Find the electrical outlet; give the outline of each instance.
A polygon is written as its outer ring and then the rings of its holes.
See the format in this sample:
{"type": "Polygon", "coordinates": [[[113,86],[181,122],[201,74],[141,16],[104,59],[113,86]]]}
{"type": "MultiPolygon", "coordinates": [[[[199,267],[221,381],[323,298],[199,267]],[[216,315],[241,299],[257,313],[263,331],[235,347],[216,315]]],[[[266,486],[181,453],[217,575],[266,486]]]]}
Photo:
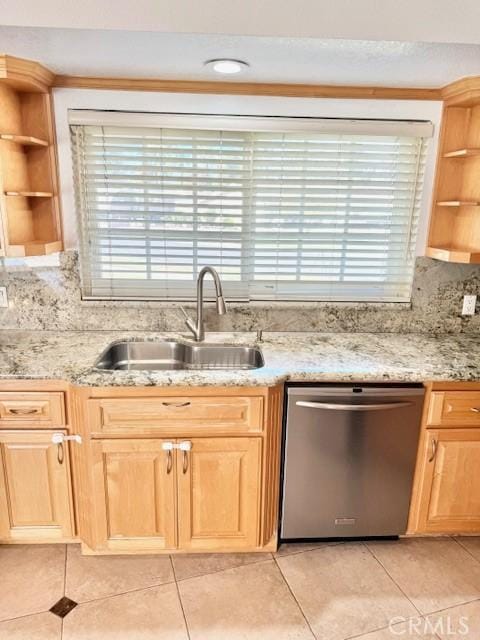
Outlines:
{"type": "Polygon", "coordinates": [[[0,307],[8,307],[8,305],[7,288],[4,286],[0,286],[0,307]]]}
{"type": "Polygon", "coordinates": [[[462,315],[475,315],[477,297],[476,295],[465,295],[463,299],[462,315]]]}

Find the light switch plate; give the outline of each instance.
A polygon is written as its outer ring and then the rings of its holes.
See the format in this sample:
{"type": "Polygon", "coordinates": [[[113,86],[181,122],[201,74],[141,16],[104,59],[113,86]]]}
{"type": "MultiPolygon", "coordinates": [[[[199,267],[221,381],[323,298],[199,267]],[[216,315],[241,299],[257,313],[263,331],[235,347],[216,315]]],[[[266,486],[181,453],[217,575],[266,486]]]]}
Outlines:
{"type": "Polygon", "coordinates": [[[0,286],[0,307],[8,307],[8,305],[7,288],[4,286],[0,286]]]}
{"type": "Polygon", "coordinates": [[[465,295],[463,299],[462,315],[475,315],[477,297],[476,295],[465,295]]]}

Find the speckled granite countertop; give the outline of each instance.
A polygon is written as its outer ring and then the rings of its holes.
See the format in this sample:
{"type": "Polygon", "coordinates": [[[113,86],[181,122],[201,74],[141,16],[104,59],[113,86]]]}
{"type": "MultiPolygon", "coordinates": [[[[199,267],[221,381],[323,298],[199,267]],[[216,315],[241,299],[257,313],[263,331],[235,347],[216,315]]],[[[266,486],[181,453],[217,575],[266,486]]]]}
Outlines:
{"type": "MultiPolygon", "coordinates": [[[[79,385],[92,386],[124,386],[178,385],[193,386],[228,385],[255,386],[273,385],[286,380],[299,381],[406,381],[446,380],[480,381],[480,338],[475,336],[428,336],[417,334],[372,334],[266,333],[261,347],[265,360],[264,368],[247,371],[207,371],[101,372],[94,370],[93,365],[100,353],[113,341],[121,339],[140,339],[157,340],[177,338],[189,341],[185,335],[170,333],[118,332],[46,332],[0,331],[0,379],[49,379],[66,380],[79,385]]],[[[207,335],[206,342],[255,345],[255,333],[216,333],[207,335]]]]}

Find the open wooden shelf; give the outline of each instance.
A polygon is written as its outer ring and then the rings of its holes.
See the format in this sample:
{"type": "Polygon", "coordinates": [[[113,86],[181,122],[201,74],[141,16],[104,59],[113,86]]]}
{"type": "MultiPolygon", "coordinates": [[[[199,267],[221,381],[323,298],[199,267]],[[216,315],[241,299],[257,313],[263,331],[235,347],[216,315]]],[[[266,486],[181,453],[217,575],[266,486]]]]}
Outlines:
{"type": "Polygon", "coordinates": [[[4,194],[9,197],[32,197],[49,198],[53,196],[53,192],[31,191],[8,191],[4,194]]]}
{"type": "Polygon", "coordinates": [[[480,264],[480,162],[476,160],[475,156],[480,158],[480,90],[477,98],[469,83],[468,97],[452,104],[448,101],[444,108],[439,145],[439,151],[432,209],[426,255],[439,260],[458,263],[480,264]],[[472,157],[470,162],[462,162],[457,159],[472,157]]]}
{"type": "Polygon", "coordinates": [[[36,63],[0,55],[0,201],[0,254],[17,257],[49,254],[62,249],[60,214],[58,196],[57,159],[55,145],[51,143],[55,138],[50,87],[53,81],[53,74],[36,63]]]}
{"type": "Polygon", "coordinates": [[[474,252],[454,247],[432,247],[427,247],[426,256],[444,261],[460,263],[475,264],[480,264],[480,251],[474,252]]]}
{"type": "Polygon", "coordinates": [[[58,241],[48,242],[40,240],[35,240],[19,245],[9,245],[9,256],[14,257],[24,257],[42,255],[46,255],[58,252],[62,250],[62,242],[58,241]]]}
{"type": "Polygon", "coordinates": [[[49,143],[45,140],[32,136],[23,135],[7,134],[1,134],[0,137],[1,140],[9,141],[24,146],[33,146],[48,147],[49,143]]]}
{"type": "Polygon", "coordinates": [[[444,153],[443,156],[445,158],[459,158],[479,156],[480,154],[480,148],[464,148],[444,153]]]}
{"type": "Polygon", "coordinates": [[[475,206],[480,206],[480,202],[474,201],[451,200],[449,201],[441,201],[437,202],[437,206],[444,207],[453,207],[470,206],[477,207],[475,206]]]}

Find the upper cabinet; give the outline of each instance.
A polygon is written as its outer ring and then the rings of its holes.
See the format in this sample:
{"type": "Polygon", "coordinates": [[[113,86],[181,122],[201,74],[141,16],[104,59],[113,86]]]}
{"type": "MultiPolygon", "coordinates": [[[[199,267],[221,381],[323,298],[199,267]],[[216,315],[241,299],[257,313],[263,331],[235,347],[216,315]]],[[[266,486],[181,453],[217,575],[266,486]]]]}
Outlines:
{"type": "Polygon", "coordinates": [[[8,56],[0,56],[0,256],[26,256],[46,254],[62,250],[54,126],[50,90],[54,77],[51,72],[37,63],[8,56]]]}
{"type": "Polygon", "coordinates": [[[437,168],[436,184],[433,196],[433,206],[427,251],[427,256],[446,261],[461,263],[480,263],[480,78],[471,78],[454,83],[444,90],[445,102],[437,168]]]}

